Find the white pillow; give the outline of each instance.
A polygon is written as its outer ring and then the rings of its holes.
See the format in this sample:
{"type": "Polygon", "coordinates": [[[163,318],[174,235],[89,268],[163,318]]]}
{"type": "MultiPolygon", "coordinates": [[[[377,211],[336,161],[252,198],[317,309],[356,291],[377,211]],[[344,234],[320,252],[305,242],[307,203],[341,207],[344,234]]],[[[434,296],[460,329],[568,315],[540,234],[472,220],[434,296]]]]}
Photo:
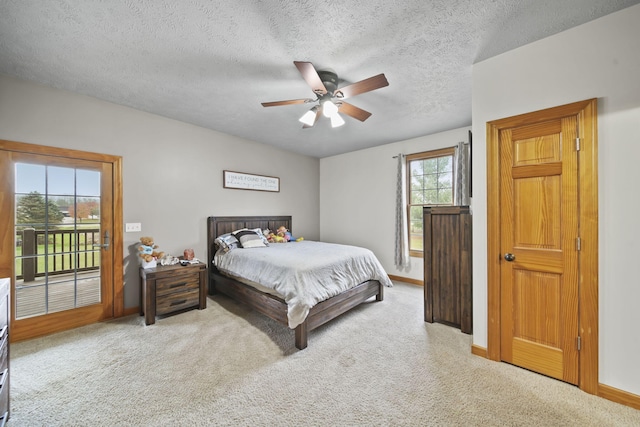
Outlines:
{"type": "Polygon", "coordinates": [[[262,234],[257,232],[253,230],[240,230],[233,233],[233,234],[239,242],[239,247],[244,248],[267,247],[263,240],[262,234]]]}

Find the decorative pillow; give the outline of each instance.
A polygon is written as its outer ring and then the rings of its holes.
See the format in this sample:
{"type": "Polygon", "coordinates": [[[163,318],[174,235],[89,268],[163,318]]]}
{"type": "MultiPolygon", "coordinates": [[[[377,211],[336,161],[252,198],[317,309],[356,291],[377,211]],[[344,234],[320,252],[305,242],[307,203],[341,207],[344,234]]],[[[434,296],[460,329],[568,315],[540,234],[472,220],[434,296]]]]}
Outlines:
{"type": "Polygon", "coordinates": [[[267,237],[265,234],[264,230],[263,230],[259,228],[254,228],[256,229],[252,229],[252,231],[256,232],[261,238],[263,242],[267,247],[269,244],[267,237]]]}
{"type": "Polygon", "coordinates": [[[219,248],[226,252],[235,248],[239,247],[239,242],[237,238],[231,233],[227,233],[217,237],[214,242],[219,248]]]}
{"type": "Polygon", "coordinates": [[[239,247],[244,248],[265,247],[266,245],[263,241],[260,233],[253,230],[241,230],[233,233],[239,242],[239,247]]]}

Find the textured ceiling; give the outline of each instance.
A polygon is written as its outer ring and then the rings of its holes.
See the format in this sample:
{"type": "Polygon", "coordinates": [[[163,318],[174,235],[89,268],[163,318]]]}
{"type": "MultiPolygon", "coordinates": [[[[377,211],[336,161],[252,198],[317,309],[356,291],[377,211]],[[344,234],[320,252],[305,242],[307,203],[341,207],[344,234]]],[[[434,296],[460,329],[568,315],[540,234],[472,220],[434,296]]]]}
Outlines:
{"type": "Polygon", "coordinates": [[[471,125],[471,68],[474,63],[635,4],[640,0],[306,0],[46,0],[0,0],[0,73],[83,94],[311,156],[324,157],[471,125]],[[261,102],[313,97],[310,90],[292,61],[311,61],[318,69],[331,68],[338,74],[340,87],[384,72],[390,86],[349,98],[349,102],[373,114],[365,123],[345,116],[346,125],[332,130],[324,118],[313,128],[303,130],[298,118],[311,107],[307,104],[263,108],[261,102]]]}

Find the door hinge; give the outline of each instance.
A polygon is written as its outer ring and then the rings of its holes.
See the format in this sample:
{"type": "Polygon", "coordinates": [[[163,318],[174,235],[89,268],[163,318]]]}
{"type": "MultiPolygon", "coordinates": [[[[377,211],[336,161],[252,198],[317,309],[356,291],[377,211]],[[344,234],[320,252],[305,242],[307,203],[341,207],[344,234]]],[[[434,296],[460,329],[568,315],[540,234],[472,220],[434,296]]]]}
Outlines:
{"type": "Polygon", "coordinates": [[[577,338],[577,350],[580,351],[581,349],[581,338],[579,335],[577,338]]]}
{"type": "Polygon", "coordinates": [[[578,237],[576,239],[576,247],[577,251],[580,251],[581,249],[581,239],[582,238],[578,237]]]}
{"type": "Polygon", "coordinates": [[[580,139],[578,136],[576,139],[576,151],[580,151],[580,139]]]}

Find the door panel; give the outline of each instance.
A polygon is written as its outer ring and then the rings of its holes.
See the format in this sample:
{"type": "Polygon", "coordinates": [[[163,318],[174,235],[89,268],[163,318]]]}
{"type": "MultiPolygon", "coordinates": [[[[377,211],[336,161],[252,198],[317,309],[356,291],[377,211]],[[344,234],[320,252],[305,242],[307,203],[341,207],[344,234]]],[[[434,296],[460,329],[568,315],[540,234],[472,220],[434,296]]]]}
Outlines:
{"type": "Polygon", "coordinates": [[[522,366],[532,366],[549,375],[575,384],[576,374],[579,388],[591,394],[598,394],[598,189],[597,98],[582,101],[487,122],[487,306],[488,310],[487,339],[487,357],[494,361],[506,360],[522,366]],[[579,150],[568,156],[568,149],[576,146],[574,124],[579,138],[579,150]],[[515,259],[510,262],[504,259],[507,248],[513,251],[515,259]],[[519,198],[513,194],[516,186],[521,186],[519,198]],[[528,203],[531,210],[517,209],[528,203]],[[511,239],[504,239],[503,233],[510,233],[511,239]],[[572,323],[578,325],[577,333],[573,331],[572,323]],[[539,313],[535,317],[524,309],[539,313]],[[516,312],[511,314],[503,303],[516,312]],[[571,369],[578,364],[578,374],[571,369]],[[579,341],[581,350],[574,351],[579,341]],[[577,169],[577,176],[568,172],[577,169]],[[555,323],[565,326],[555,329],[555,323]],[[577,158],[577,167],[571,163],[577,158]],[[524,183],[529,179],[536,184],[524,183]]]}
{"type": "Polygon", "coordinates": [[[578,384],[578,356],[576,344],[578,335],[578,293],[576,240],[578,236],[577,169],[577,155],[574,142],[577,135],[577,124],[575,116],[502,130],[499,134],[501,182],[501,254],[513,254],[514,260],[501,260],[501,356],[503,360],[574,384],[578,384]]]}
{"type": "Polygon", "coordinates": [[[121,219],[114,202],[121,189],[114,185],[119,169],[120,158],[108,156],[0,140],[0,162],[4,182],[0,185],[1,219],[10,231],[0,239],[1,250],[0,267],[1,274],[12,278],[12,340],[21,340],[92,323],[122,314],[122,304],[114,305],[114,255],[121,256],[122,251],[116,246],[121,240],[120,232],[114,233],[114,219],[121,219]],[[105,240],[107,233],[110,241],[107,247],[105,240]]]}

